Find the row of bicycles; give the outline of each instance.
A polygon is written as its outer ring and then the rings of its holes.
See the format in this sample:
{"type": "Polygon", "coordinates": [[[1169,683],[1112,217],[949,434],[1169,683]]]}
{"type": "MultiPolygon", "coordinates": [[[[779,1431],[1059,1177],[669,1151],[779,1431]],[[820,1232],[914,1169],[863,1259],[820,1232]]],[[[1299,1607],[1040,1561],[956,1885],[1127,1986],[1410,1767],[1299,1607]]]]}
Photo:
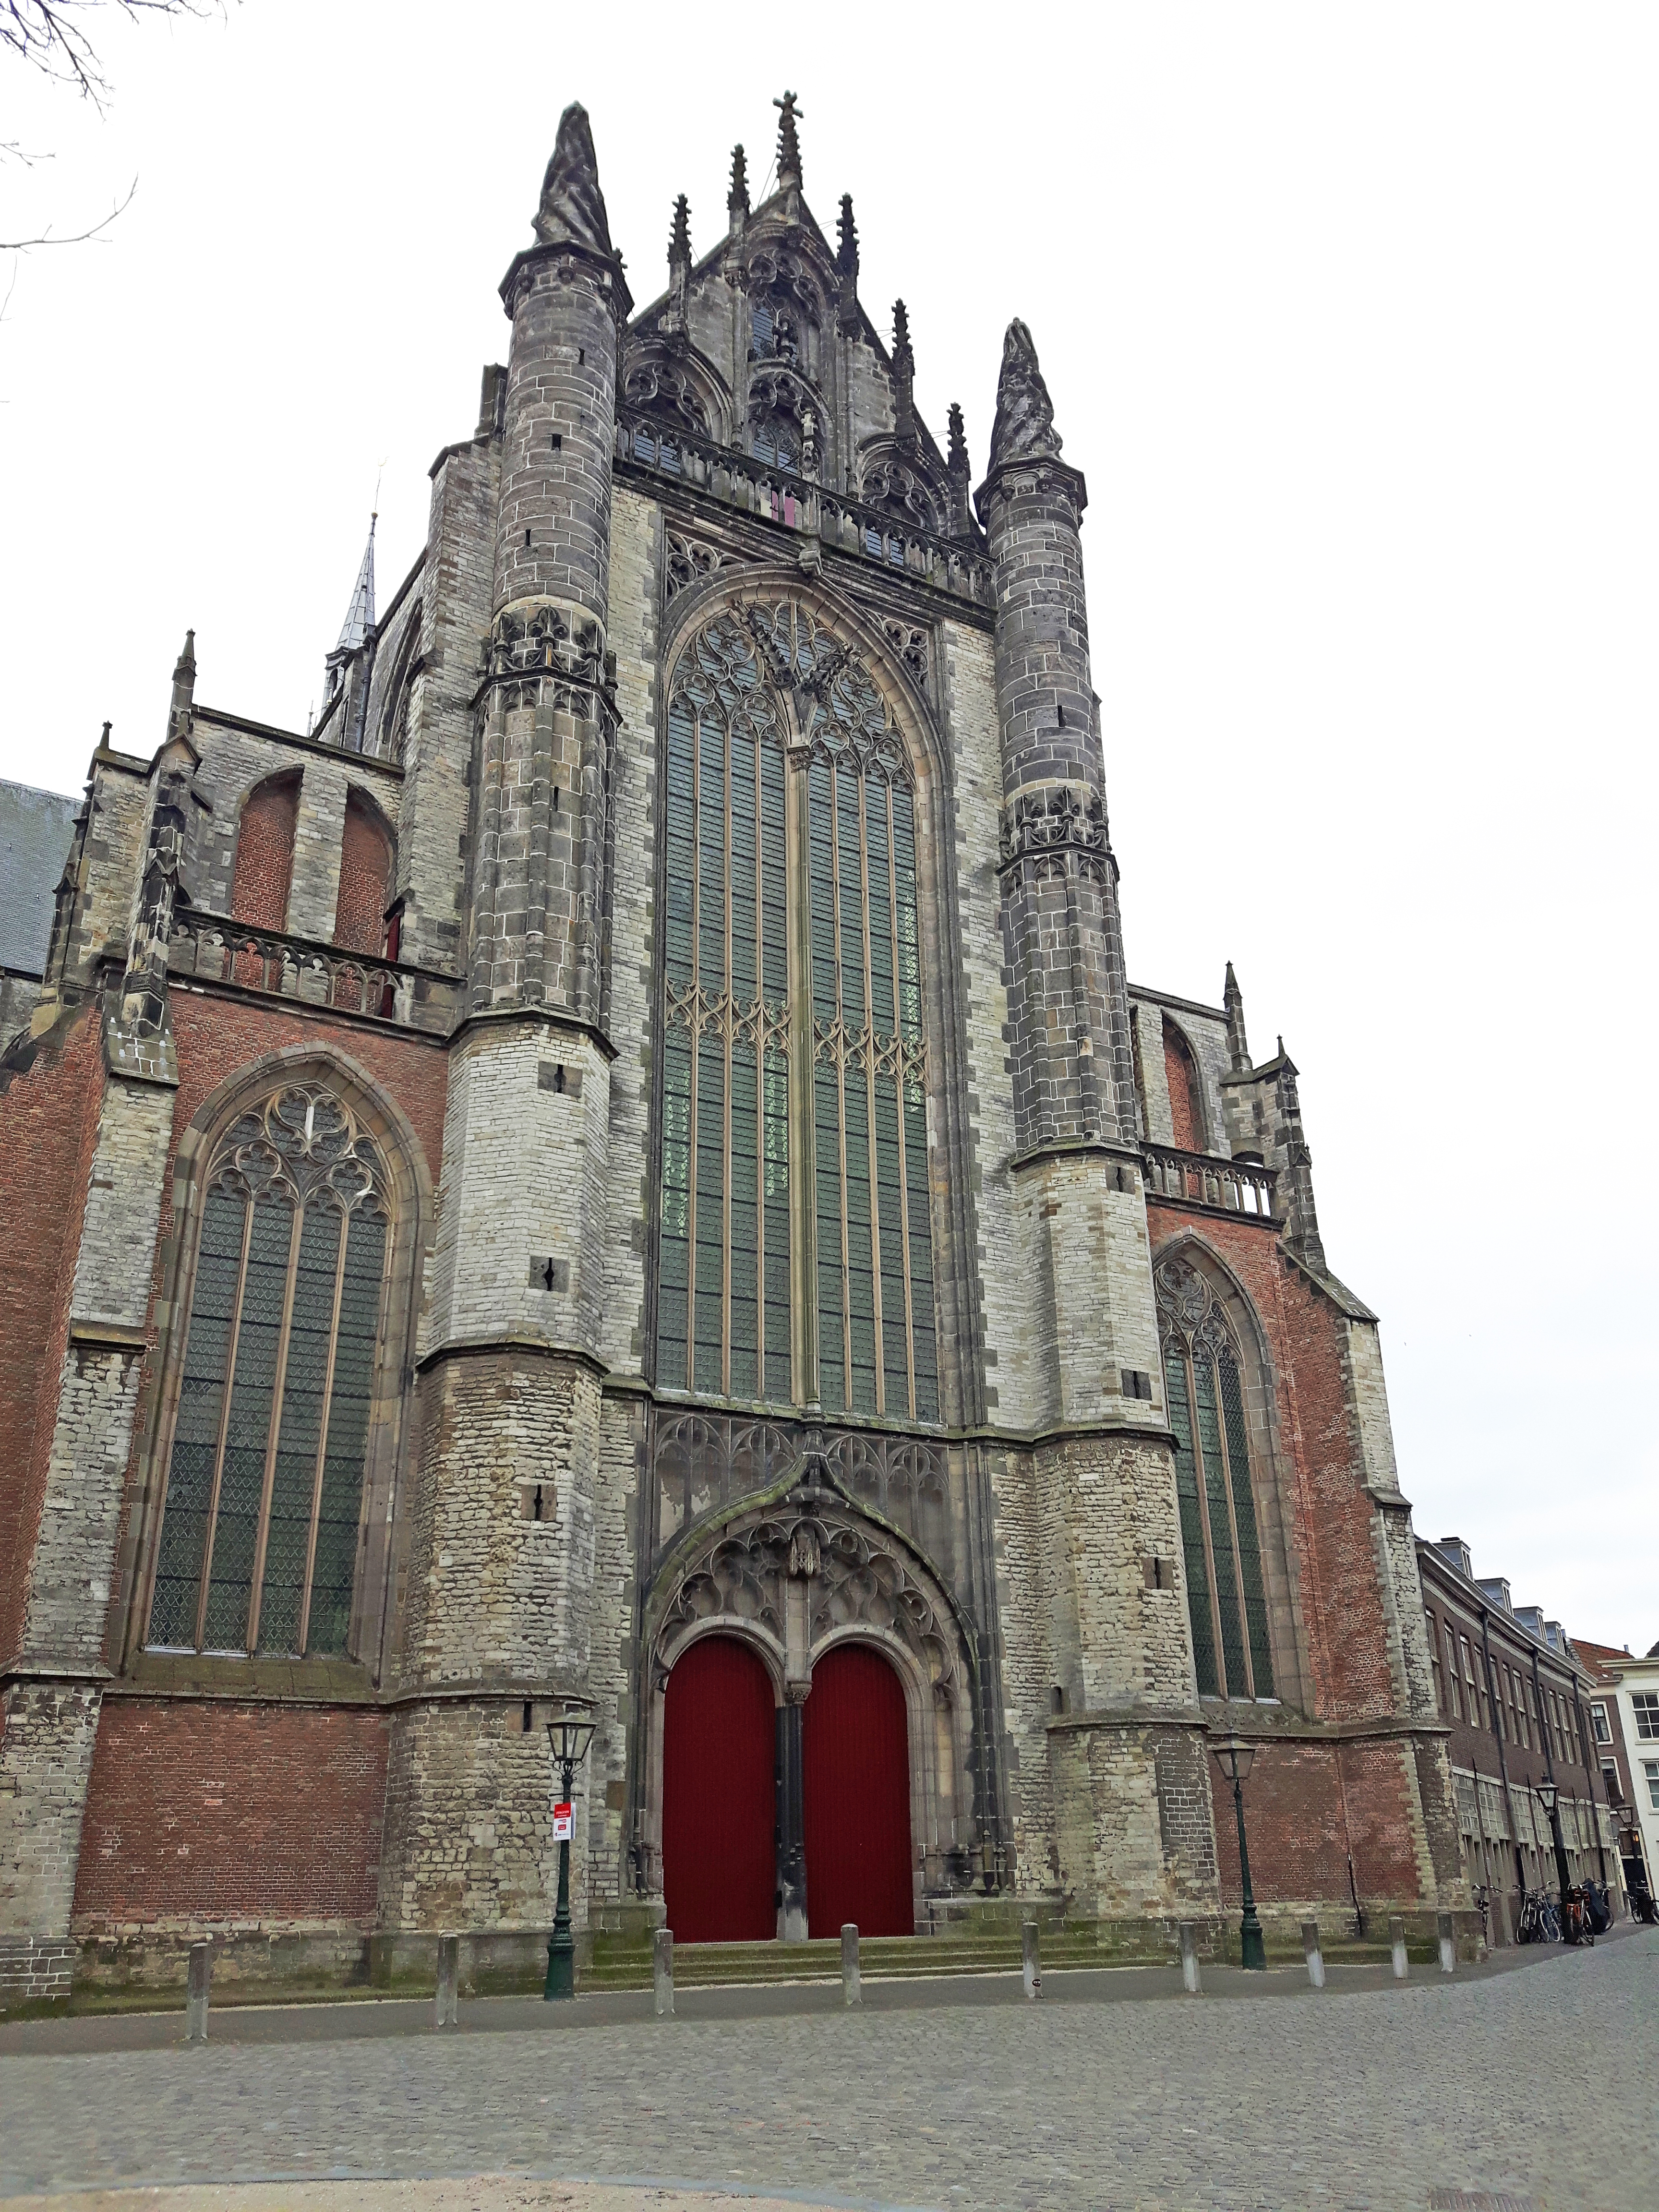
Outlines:
{"type": "MultiPolygon", "coordinates": [[[[1516,1940],[1520,1943],[1540,1942],[1592,1946],[1597,1935],[1606,1933],[1612,1924],[1614,1908],[1605,1888],[1592,1879],[1567,1889],[1559,1903],[1547,1891],[1523,1892],[1516,1940]]],[[[1484,1884],[1475,1891],[1475,1900],[1490,1938],[1487,1921],[1493,1893],[1484,1884]]],[[[1632,1894],[1631,1902],[1633,1917],[1644,1919],[1654,1917],[1653,1899],[1632,1894]]]]}

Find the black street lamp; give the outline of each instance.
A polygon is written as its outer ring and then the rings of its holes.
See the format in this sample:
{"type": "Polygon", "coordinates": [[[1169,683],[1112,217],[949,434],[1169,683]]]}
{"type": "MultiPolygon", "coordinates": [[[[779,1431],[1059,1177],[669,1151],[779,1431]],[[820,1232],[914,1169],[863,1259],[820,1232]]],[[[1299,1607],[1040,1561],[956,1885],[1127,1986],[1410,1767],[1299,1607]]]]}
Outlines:
{"type": "Polygon", "coordinates": [[[574,1944],[569,1911],[569,1862],[574,1772],[589,1748],[597,1725],[581,1711],[565,1711],[547,1723],[550,1749],[561,1785],[554,1806],[555,1832],[558,1840],[559,1866],[556,1917],[549,1947],[548,1965],[544,1996],[545,2001],[574,1997],[574,1944]]]}
{"type": "Polygon", "coordinates": [[[1571,1883],[1559,1808],[1559,1788],[1553,1778],[1534,1785],[1550,1824],[1559,1884],[1561,1927],[1565,1937],[1568,1924],[1567,1894],[1571,1883]]]}
{"type": "Polygon", "coordinates": [[[1242,1787],[1250,1772],[1255,1755],[1254,1747],[1236,1736],[1229,1736],[1214,1744],[1214,1754],[1223,1772],[1231,1781],[1235,1805],[1243,1892],[1243,1916],[1241,1924],[1242,1965],[1247,1970],[1266,1970],[1264,1933],[1255,1911],[1249,1863],[1242,1787]]]}

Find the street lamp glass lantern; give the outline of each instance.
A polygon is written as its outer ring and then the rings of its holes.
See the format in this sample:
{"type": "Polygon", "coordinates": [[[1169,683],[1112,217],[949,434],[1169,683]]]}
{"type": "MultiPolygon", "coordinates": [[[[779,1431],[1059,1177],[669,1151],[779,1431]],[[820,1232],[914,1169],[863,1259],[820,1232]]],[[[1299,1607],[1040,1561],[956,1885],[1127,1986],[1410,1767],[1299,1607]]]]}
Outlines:
{"type": "Polygon", "coordinates": [[[1214,1754],[1224,1775],[1231,1781],[1235,1780],[1242,1784],[1249,1779],[1255,1757],[1255,1747],[1234,1735],[1219,1740],[1213,1747],[1214,1754]]]}
{"type": "Polygon", "coordinates": [[[1547,1817],[1553,1815],[1555,1810],[1558,1798],[1558,1786],[1553,1780],[1547,1780],[1536,1784],[1536,1792],[1547,1817]]]}
{"type": "Polygon", "coordinates": [[[581,1712],[568,1712],[557,1715],[546,1723],[553,1758],[562,1765],[579,1765],[585,1758],[596,1728],[596,1723],[581,1712]]]}

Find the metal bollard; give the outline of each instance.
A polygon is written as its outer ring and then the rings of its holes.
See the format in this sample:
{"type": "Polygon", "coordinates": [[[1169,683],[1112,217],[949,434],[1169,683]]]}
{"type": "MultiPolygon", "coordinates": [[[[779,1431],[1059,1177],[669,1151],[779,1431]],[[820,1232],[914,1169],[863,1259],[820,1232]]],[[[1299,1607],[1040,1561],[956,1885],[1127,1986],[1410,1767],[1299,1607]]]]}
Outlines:
{"type": "Polygon", "coordinates": [[[437,2029],[456,2025],[458,2020],[459,1960],[459,1940],[458,1936],[444,1936],[438,1939],[437,1979],[434,2002],[434,2027],[437,2029]]]}
{"type": "Polygon", "coordinates": [[[1454,1918],[1449,1912],[1442,1912],[1437,1915],[1437,1929],[1440,1969],[1443,1974],[1454,1974],[1456,1966],[1456,1948],[1454,1918]]]}
{"type": "Polygon", "coordinates": [[[1201,1976],[1194,1923],[1187,1921],[1177,1923],[1183,1987],[1186,1993],[1192,1995],[1201,1994],[1201,1976]]]}
{"type": "Polygon", "coordinates": [[[1022,1926],[1022,1971],[1024,1995],[1029,2000],[1039,1999],[1042,1994],[1040,1961],[1040,1936],[1038,1923],[1026,1921],[1022,1926]]]}
{"type": "Polygon", "coordinates": [[[210,1942],[191,1943],[189,1952],[186,2012],[186,2042],[206,2042],[208,2034],[208,2012],[213,1947],[210,1942]]]}
{"type": "Polygon", "coordinates": [[[672,1931],[665,1928],[654,1931],[653,1943],[653,1990],[655,2015],[659,2018],[672,2017],[674,2014],[673,1966],[673,1938],[672,1931]]]}
{"type": "Polygon", "coordinates": [[[1403,1919],[1401,1916],[1392,1916],[1389,1920],[1389,1929],[1393,1975],[1396,1980],[1407,1979],[1408,1967],[1403,1919]]]}
{"type": "Polygon", "coordinates": [[[842,1925],[841,1931],[841,1967],[844,2004],[849,2008],[861,2003],[859,1929],[856,1924],[849,1923],[842,1925]]]}
{"type": "Polygon", "coordinates": [[[1316,1990],[1325,1987],[1326,1978],[1316,1919],[1301,1923],[1301,1930],[1310,1983],[1316,1990]]]}

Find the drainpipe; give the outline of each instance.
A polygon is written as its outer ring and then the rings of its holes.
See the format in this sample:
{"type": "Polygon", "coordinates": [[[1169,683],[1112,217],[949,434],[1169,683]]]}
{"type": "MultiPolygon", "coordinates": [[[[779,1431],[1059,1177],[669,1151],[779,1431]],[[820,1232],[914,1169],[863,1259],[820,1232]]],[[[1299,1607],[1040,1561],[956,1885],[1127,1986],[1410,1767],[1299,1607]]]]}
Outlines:
{"type": "MultiPolygon", "coordinates": [[[[1517,1887],[1524,1895],[1526,1885],[1522,1861],[1518,1823],[1511,1786],[1508,1774],[1501,1721],[1501,1710],[1490,1644],[1489,1615],[1485,1605],[1480,1608],[1483,1656],[1486,1675],[1492,1729],[1494,1737],[1510,1829],[1511,1847],[1515,1860],[1517,1887]]],[[[1504,1911],[1507,1917],[1507,1896],[1504,1893],[1504,1911]]]]}

